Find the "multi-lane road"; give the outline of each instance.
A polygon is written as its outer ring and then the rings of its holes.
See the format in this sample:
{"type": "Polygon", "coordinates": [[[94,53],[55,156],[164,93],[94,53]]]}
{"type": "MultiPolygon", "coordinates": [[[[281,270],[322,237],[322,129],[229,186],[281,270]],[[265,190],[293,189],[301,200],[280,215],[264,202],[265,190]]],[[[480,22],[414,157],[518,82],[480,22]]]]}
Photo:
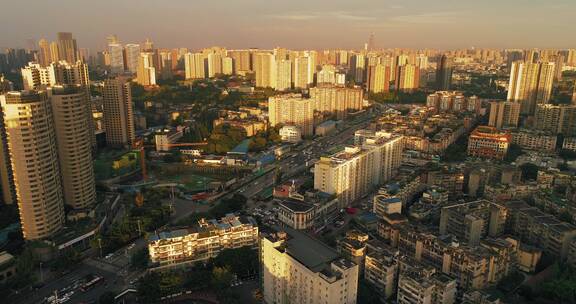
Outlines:
{"type": "MultiPolygon", "coordinates": [[[[135,250],[143,247],[147,244],[142,237],[135,241],[135,246],[131,248],[124,247],[108,257],[87,258],[68,274],[51,280],[38,289],[27,293],[23,293],[14,299],[14,303],[32,304],[43,303],[48,298],[57,294],[60,298],[65,294],[69,295],[68,303],[97,303],[100,296],[107,291],[120,291],[133,286],[135,281],[145,272],[129,269],[129,258],[135,250]],[[103,281],[89,290],[81,291],[81,284],[88,277],[102,277],[103,281]]],[[[319,157],[329,149],[333,147],[343,145],[349,142],[353,136],[355,131],[366,127],[368,120],[354,123],[347,122],[336,132],[314,140],[305,142],[289,153],[282,159],[277,161],[272,167],[268,167],[269,171],[259,177],[245,178],[243,184],[224,196],[230,195],[239,192],[251,200],[255,198],[258,193],[274,185],[275,168],[280,168],[283,180],[297,177],[308,170],[319,157]]]]}
{"type": "Polygon", "coordinates": [[[25,293],[14,299],[14,303],[30,304],[47,303],[97,303],[100,296],[107,291],[113,291],[118,292],[135,285],[133,284],[144,272],[130,268],[130,258],[133,253],[146,245],[145,240],[141,238],[134,243],[134,246],[127,246],[106,257],[101,257],[87,258],[66,274],[60,277],[51,280],[47,280],[42,287],[29,293],[25,293]],[[88,279],[102,276],[103,280],[88,290],[82,292],[82,285],[88,279]],[[54,296],[62,300],[68,294],[67,301],[58,302],[56,301],[51,302],[45,301],[50,297],[54,296]]]}

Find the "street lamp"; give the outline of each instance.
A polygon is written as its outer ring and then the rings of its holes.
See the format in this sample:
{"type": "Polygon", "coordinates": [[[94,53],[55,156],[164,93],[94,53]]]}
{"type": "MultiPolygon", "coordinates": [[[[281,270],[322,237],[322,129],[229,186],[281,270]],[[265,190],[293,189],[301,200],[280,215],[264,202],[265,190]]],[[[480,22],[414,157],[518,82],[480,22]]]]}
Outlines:
{"type": "Polygon", "coordinates": [[[40,275],[41,283],[42,283],[44,282],[43,277],[43,271],[42,262],[39,263],[40,267],[40,275]]]}
{"type": "Polygon", "coordinates": [[[101,239],[99,236],[98,241],[99,248],[100,254],[100,258],[102,258],[102,250],[101,239]]]}

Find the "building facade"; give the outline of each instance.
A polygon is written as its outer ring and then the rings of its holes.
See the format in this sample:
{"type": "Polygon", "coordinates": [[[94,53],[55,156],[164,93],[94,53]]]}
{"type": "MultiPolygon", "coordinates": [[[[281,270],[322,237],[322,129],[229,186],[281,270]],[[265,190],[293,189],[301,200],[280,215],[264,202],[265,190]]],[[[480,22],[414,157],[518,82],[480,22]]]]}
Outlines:
{"type": "Polygon", "coordinates": [[[151,262],[161,268],[172,267],[180,267],[193,264],[199,262],[205,262],[215,257],[224,249],[247,247],[257,247],[258,243],[258,228],[256,222],[251,218],[239,217],[232,214],[229,214],[219,220],[211,220],[201,219],[196,227],[157,233],[150,235],[148,239],[148,246],[151,262]]]}
{"type": "Polygon", "coordinates": [[[13,92],[0,96],[0,101],[4,115],[5,135],[13,176],[23,234],[26,240],[44,239],[53,235],[64,226],[64,205],[61,180],[61,173],[59,163],[55,128],[50,101],[45,91],[23,91],[21,92],[13,92]]]}
{"type": "Polygon", "coordinates": [[[509,133],[499,131],[495,128],[486,126],[480,126],[471,133],[469,137],[467,150],[469,155],[474,157],[489,158],[501,160],[505,157],[512,140],[509,133]]]}
{"type": "Polygon", "coordinates": [[[118,77],[104,80],[103,95],[103,113],[104,125],[106,133],[106,141],[109,146],[116,147],[123,147],[130,146],[134,143],[135,137],[135,133],[130,82],[126,78],[118,77]]]}
{"type": "Polygon", "coordinates": [[[328,303],[341,304],[357,304],[357,292],[359,271],[357,265],[343,258],[331,248],[317,241],[302,233],[292,230],[288,230],[262,236],[260,242],[260,253],[263,272],[262,277],[262,290],[264,303],[274,303],[278,304],[299,303],[322,304],[328,303]]]}

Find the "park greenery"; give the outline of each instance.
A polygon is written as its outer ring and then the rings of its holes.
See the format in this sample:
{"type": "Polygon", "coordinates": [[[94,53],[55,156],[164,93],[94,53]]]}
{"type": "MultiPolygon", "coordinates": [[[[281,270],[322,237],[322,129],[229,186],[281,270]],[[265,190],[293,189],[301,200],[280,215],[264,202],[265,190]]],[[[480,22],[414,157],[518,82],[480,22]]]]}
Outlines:
{"type": "Polygon", "coordinates": [[[0,204],[0,229],[6,228],[7,227],[12,224],[20,222],[19,221],[19,217],[18,208],[16,204],[0,204]]]}
{"type": "Polygon", "coordinates": [[[132,254],[130,261],[130,264],[131,268],[136,269],[144,270],[148,268],[149,262],[149,252],[147,247],[143,247],[132,254]]]}
{"type": "Polygon", "coordinates": [[[442,160],[445,162],[458,162],[465,161],[467,156],[467,152],[468,140],[467,136],[462,136],[453,143],[447,147],[442,156],[442,160]]]}
{"type": "Polygon", "coordinates": [[[540,284],[536,288],[525,285],[521,286],[518,293],[526,300],[522,303],[562,303],[571,304],[576,303],[576,271],[571,267],[557,262],[552,266],[553,275],[551,279],[540,284]]]}
{"type": "Polygon", "coordinates": [[[565,149],[561,149],[558,154],[562,158],[566,161],[576,160],[576,152],[574,151],[569,150],[565,149]]]}
{"type": "Polygon", "coordinates": [[[31,246],[26,246],[22,252],[16,257],[14,262],[17,270],[16,274],[9,280],[4,283],[0,284],[0,297],[6,299],[15,292],[38,281],[38,278],[35,271],[39,264],[39,261],[33,252],[31,246]]]}
{"type": "Polygon", "coordinates": [[[512,143],[509,147],[508,151],[504,159],[505,162],[511,163],[515,161],[516,161],[516,159],[524,153],[521,146],[520,146],[516,144],[512,143]]]}
{"type": "Polygon", "coordinates": [[[216,296],[221,303],[238,303],[238,301],[230,291],[230,283],[236,278],[254,278],[257,274],[259,269],[258,252],[250,247],[244,247],[236,249],[228,249],[224,250],[216,257],[203,264],[196,264],[192,268],[184,270],[165,272],[150,272],[138,281],[137,290],[139,303],[157,303],[164,296],[180,292],[184,290],[210,292],[216,296]]]}
{"type": "Polygon", "coordinates": [[[98,300],[98,304],[114,304],[116,303],[115,298],[116,293],[115,293],[111,291],[107,291],[100,295],[100,296],[98,300]]]}
{"type": "Polygon", "coordinates": [[[211,134],[208,140],[208,144],[204,150],[208,153],[217,153],[219,154],[228,152],[232,150],[232,149],[246,138],[246,133],[244,129],[226,124],[222,124],[217,126],[213,129],[211,134]]]}
{"type": "Polygon", "coordinates": [[[525,163],[519,166],[522,172],[522,179],[525,180],[536,180],[538,175],[538,166],[534,164],[530,163],[525,163]]]}
{"type": "Polygon", "coordinates": [[[480,98],[497,99],[506,99],[507,95],[507,91],[503,87],[499,87],[494,80],[507,80],[507,76],[486,75],[472,74],[471,79],[469,83],[465,83],[458,85],[454,85],[453,89],[463,91],[468,96],[476,95],[480,98]]]}
{"type": "MultiPolygon", "coordinates": [[[[230,151],[244,140],[247,138],[245,130],[243,128],[232,126],[228,124],[222,124],[215,127],[212,131],[212,133],[208,139],[208,143],[205,148],[205,152],[210,153],[222,154],[230,151]]],[[[261,131],[252,137],[248,147],[250,152],[259,152],[264,150],[271,144],[277,144],[281,142],[281,138],[279,132],[280,126],[272,127],[265,131],[261,131]]]]}
{"type": "Polygon", "coordinates": [[[168,195],[167,190],[161,190],[153,188],[143,190],[142,194],[144,199],[142,205],[137,205],[135,198],[128,194],[125,195],[125,205],[126,211],[125,215],[112,225],[105,233],[100,236],[101,240],[101,244],[99,244],[97,239],[93,242],[92,247],[98,247],[102,245],[103,253],[112,252],[126,245],[146,232],[153,231],[167,224],[169,220],[171,212],[170,207],[162,202],[168,195]]]}
{"type": "Polygon", "coordinates": [[[194,213],[187,217],[181,220],[177,224],[180,226],[190,226],[197,225],[198,221],[202,218],[211,219],[218,219],[224,217],[226,214],[239,212],[239,211],[243,210],[247,202],[246,197],[241,194],[237,193],[229,198],[224,198],[207,212],[198,212],[194,213]]]}

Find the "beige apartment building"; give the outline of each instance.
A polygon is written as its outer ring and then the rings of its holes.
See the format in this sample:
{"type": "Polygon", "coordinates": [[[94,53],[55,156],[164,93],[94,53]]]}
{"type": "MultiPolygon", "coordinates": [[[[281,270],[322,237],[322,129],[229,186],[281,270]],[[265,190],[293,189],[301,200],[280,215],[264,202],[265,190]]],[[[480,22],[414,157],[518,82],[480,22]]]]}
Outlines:
{"type": "Polygon", "coordinates": [[[410,92],[418,89],[420,85],[420,68],[415,65],[411,64],[405,64],[407,65],[398,66],[396,72],[396,78],[395,82],[396,86],[396,90],[402,91],[406,91],[410,92]]]}
{"type": "Polygon", "coordinates": [[[334,115],[338,120],[346,118],[348,112],[356,112],[362,110],[363,106],[363,90],[359,87],[354,87],[350,88],[331,85],[321,85],[321,86],[310,88],[310,97],[314,99],[316,103],[315,106],[315,110],[321,112],[326,115],[334,115]]]}
{"type": "Polygon", "coordinates": [[[368,242],[366,248],[366,254],[364,262],[364,278],[373,285],[381,296],[386,299],[390,299],[396,292],[399,268],[398,262],[399,254],[398,250],[383,244],[374,242],[368,242]]]}
{"type": "Polygon", "coordinates": [[[488,236],[495,237],[503,233],[504,231],[507,214],[506,208],[497,204],[485,200],[473,201],[475,202],[453,204],[442,208],[441,212],[439,228],[440,235],[450,234],[456,236],[459,241],[468,243],[468,245],[475,246],[479,244],[481,240],[488,236]]]}
{"type": "Polygon", "coordinates": [[[457,284],[456,280],[449,276],[442,273],[434,273],[427,275],[423,275],[422,273],[407,271],[400,274],[398,283],[397,304],[412,304],[416,303],[421,304],[453,304],[456,300],[457,284]]]}
{"type": "Polygon", "coordinates": [[[314,170],[314,188],[330,194],[335,194],[338,198],[341,206],[345,206],[364,195],[377,186],[391,179],[395,174],[401,163],[404,141],[402,136],[381,132],[377,132],[370,136],[367,136],[354,147],[347,147],[342,151],[327,157],[321,157],[320,161],[316,163],[314,170]]]}
{"type": "Polygon", "coordinates": [[[205,69],[204,56],[202,53],[188,53],[184,55],[185,65],[185,75],[186,79],[201,79],[206,77],[205,73],[205,69]]]}
{"type": "Polygon", "coordinates": [[[16,196],[18,203],[23,234],[26,240],[35,240],[49,237],[61,229],[64,223],[64,207],[61,183],[61,174],[59,164],[56,137],[50,101],[45,91],[23,91],[21,92],[11,92],[0,96],[0,101],[4,118],[6,136],[5,141],[13,174],[16,196]]]}
{"type": "Polygon", "coordinates": [[[357,265],[341,257],[336,251],[303,233],[288,228],[284,231],[262,236],[260,242],[260,254],[263,272],[262,277],[262,290],[264,303],[273,304],[305,303],[314,304],[355,304],[357,300],[357,293],[359,270],[357,265]]]}
{"type": "Polygon", "coordinates": [[[469,136],[467,151],[468,155],[475,157],[496,159],[501,160],[505,157],[512,140],[510,133],[498,131],[496,128],[487,126],[478,126],[469,136]]]}
{"type": "Polygon", "coordinates": [[[368,77],[367,84],[369,92],[376,93],[388,92],[389,91],[391,75],[391,68],[382,64],[375,64],[377,65],[372,65],[368,67],[368,74],[367,72],[368,77]]]}
{"type": "Polygon", "coordinates": [[[521,103],[521,114],[533,115],[537,104],[547,104],[550,99],[552,91],[552,87],[554,76],[555,64],[550,62],[538,63],[517,61],[512,63],[509,84],[507,100],[521,103]]]}
{"type": "Polygon", "coordinates": [[[283,91],[290,90],[292,86],[292,64],[290,60],[280,59],[282,60],[276,60],[275,64],[276,64],[275,72],[277,73],[275,78],[276,82],[273,87],[279,91],[283,91]]]}
{"type": "Polygon", "coordinates": [[[77,118],[85,115],[86,105],[89,103],[85,88],[79,85],[75,86],[53,86],[48,91],[50,97],[54,122],[60,167],[62,178],[62,183],[65,203],[71,206],[75,209],[81,209],[88,208],[95,204],[96,199],[94,169],[93,168],[91,144],[90,128],[87,120],[77,118]]]}
{"type": "Polygon", "coordinates": [[[152,52],[141,52],[138,58],[138,62],[137,77],[136,79],[139,84],[143,86],[152,86],[156,85],[157,70],[155,64],[154,58],[156,54],[152,52]]]}
{"type": "Polygon", "coordinates": [[[520,112],[520,103],[516,102],[500,101],[492,101],[490,103],[489,126],[494,127],[500,129],[504,127],[517,127],[519,122],[520,112]]]}
{"type": "Polygon", "coordinates": [[[299,127],[303,136],[312,136],[314,129],[314,109],[315,99],[309,98],[305,98],[300,94],[285,94],[283,95],[275,96],[269,98],[268,103],[269,121],[271,126],[275,126],[280,124],[285,125],[291,125],[299,127]]]}
{"type": "Polygon", "coordinates": [[[233,214],[229,214],[219,220],[211,220],[201,219],[195,227],[164,232],[161,232],[150,235],[148,239],[148,246],[151,262],[157,264],[159,268],[172,267],[179,267],[191,265],[197,262],[204,262],[215,257],[224,249],[247,247],[257,247],[258,243],[258,227],[254,219],[247,217],[240,217],[233,214]]]}
{"type": "Polygon", "coordinates": [[[537,105],[534,120],[534,128],[538,130],[550,132],[556,134],[562,134],[565,136],[576,136],[576,105],[562,105],[540,104],[542,105],[537,105]]]}
{"type": "Polygon", "coordinates": [[[543,131],[534,130],[526,129],[518,129],[511,132],[512,137],[512,144],[516,144],[526,150],[549,152],[552,152],[556,150],[557,138],[556,134],[551,133],[543,131]]]}
{"type": "Polygon", "coordinates": [[[256,87],[268,87],[275,88],[277,83],[276,78],[277,74],[276,69],[276,61],[274,55],[267,53],[258,53],[254,55],[254,68],[255,76],[256,84],[255,82],[256,87]]]}
{"type": "Polygon", "coordinates": [[[122,147],[131,146],[135,139],[135,133],[130,82],[126,78],[118,77],[105,80],[103,90],[103,111],[104,125],[106,133],[106,141],[109,146],[118,147],[122,147]]]}

